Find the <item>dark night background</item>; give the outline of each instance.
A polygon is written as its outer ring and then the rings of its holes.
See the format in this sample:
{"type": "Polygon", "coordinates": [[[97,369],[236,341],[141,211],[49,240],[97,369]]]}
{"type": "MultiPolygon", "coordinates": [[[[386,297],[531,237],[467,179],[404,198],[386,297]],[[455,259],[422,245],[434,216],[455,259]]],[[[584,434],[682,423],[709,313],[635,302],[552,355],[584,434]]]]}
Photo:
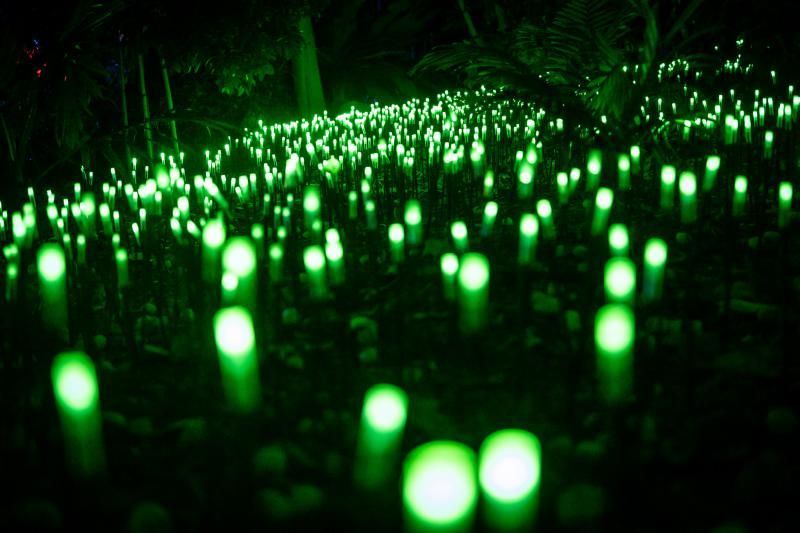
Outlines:
{"type": "MultiPolygon", "coordinates": [[[[299,116],[290,61],[300,42],[296,23],[302,15],[312,17],[326,107],[332,115],[356,105],[363,108],[373,101],[396,102],[459,85],[460,77],[449,72],[416,72],[412,77],[408,72],[434,47],[471,38],[457,0],[232,0],[199,9],[193,2],[138,0],[83,1],[55,2],[4,2],[0,8],[0,93],[2,190],[13,192],[28,184],[53,183],[72,177],[78,165],[123,167],[125,138],[133,154],[142,153],[142,106],[138,86],[137,54],[142,54],[151,113],[157,142],[167,137],[166,119],[175,119],[187,152],[196,151],[259,119],[283,120],[299,116]],[[159,61],[165,59],[174,95],[174,111],[167,111],[159,61]],[[123,126],[120,84],[123,73],[126,78],[128,129],[123,126]]],[[[688,5],[699,4],[679,36],[692,39],[688,50],[695,52],[711,42],[729,46],[742,36],[759,61],[781,67],[786,76],[795,70],[798,41],[788,0],[756,2],[739,1],[665,2],[655,3],[657,16],[668,22],[688,5]]],[[[545,25],[566,2],[539,0],[468,0],[463,3],[484,43],[501,47],[522,25],[545,25]]],[[[641,32],[634,32],[620,46],[621,50],[641,45],[641,32]]]]}

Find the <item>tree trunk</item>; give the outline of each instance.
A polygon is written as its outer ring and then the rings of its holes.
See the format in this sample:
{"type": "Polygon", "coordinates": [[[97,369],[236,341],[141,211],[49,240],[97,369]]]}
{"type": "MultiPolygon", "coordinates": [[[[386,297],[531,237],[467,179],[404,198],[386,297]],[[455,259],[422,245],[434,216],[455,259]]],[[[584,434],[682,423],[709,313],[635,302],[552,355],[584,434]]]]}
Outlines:
{"type": "Polygon", "coordinates": [[[120,45],[119,56],[120,54],[120,86],[123,130],[123,138],[126,160],[125,165],[126,173],[131,163],[132,157],[129,139],[129,120],[127,100],[126,90],[127,80],[125,72],[124,52],[120,45]]]}
{"type": "Polygon", "coordinates": [[[310,18],[306,16],[299,21],[299,28],[303,42],[293,61],[295,85],[295,93],[300,114],[305,117],[321,112],[325,109],[325,103],[320,74],[313,29],[310,18]]]}
{"type": "Polygon", "coordinates": [[[140,52],[137,56],[138,61],[139,79],[139,86],[143,112],[144,122],[144,134],[147,147],[148,163],[152,163],[154,159],[154,152],[152,131],[152,127],[150,117],[149,102],[146,89],[144,63],[142,54],[140,52]]]}
{"type": "Polygon", "coordinates": [[[166,61],[162,53],[159,50],[159,54],[162,77],[164,85],[167,108],[170,117],[169,122],[171,138],[174,151],[174,157],[178,158],[180,150],[176,125],[174,118],[174,106],[169,75],[166,61]]]}
{"type": "Polygon", "coordinates": [[[482,44],[482,40],[479,35],[475,26],[472,18],[465,5],[464,0],[457,0],[457,3],[464,19],[468,32],[471,38],[475,40],[478,44],[482,44]]]}

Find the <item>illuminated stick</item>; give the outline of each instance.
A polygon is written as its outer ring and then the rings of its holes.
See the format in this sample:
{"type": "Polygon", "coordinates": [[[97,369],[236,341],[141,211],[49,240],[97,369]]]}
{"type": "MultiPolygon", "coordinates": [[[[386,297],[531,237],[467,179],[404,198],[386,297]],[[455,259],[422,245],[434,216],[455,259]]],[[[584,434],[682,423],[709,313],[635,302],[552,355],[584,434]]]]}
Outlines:
{"type": "Polygon", "coordinates": [[[479,480],[483,498],[484,516],[488,526],[493,530],[506,531],[515,531],[526,530],[533,525],[538,504],[541,469],[541,447],[538,439],[531,433],[518,429],[507,429],[493,432],[482,443],[479,454],[479,480]]]}
{"type": "Polygon", "coordinates": [[[483,237],[487,237],[491,235],[498,212],[498,204],[493,201],[488,201],[485,207],[481,229],[481,234],[483,237]]]}
{"type": "Polygon", "coordinates": [[[403,467],[403,501],[405,512],[407,532],[445,532],[452,533],[469,531],[474,519],[478,493],[476,485],[476,462],[474,452],[464,445],[453,441],[433,441],[415,448],[405,459],[403,467]]]}
{"type": "Polygon", "coordinates": [[[626,303],[632,306],[635,297],[636,287],[636,270],[634,264],[630,259],[623,257],[615,257],[607,260],[604,273],[604,284],[606,301],[610,303],[626,303]]]}
{"type": "Polygon", "coordinates": [[[655,302],[660,300],[662,295],[664,279],[665,267],[668,251],[666,243],[662,239],[653,238],[648,240],[645,246],[644,257],[644,277],[643,298],[645,302],[650,303],[655,302]]]}
{"type": "Polygon", "coordinates": [[[235,306],[219,310],[214,317],[214,330],[224,390],[229,404],[235,410],[241,412],[252,412],[260,404],[260,384],[253,323],[250,312],[245,307],[235,306]]]}
{"type": "Polygon", "coordinates": [[[51,370],[52,385],[61,423],[66,459],[69,468],[73,476],[80,478],[89,478],[102,474],[105,469],[105,456],[103,446],[98,386],[94,364],[86,354],[77,351],[61,353],[54,359],[51,370]]]}
{"type": "Polygon", "coordinates": [[[308,278],[311,297],[316,300],[322,300],[326,298],[328,294],[325,266],[326,262],[324,253],[321,246],[313,245],[305,248],[303,256],[305,268],[308,278]]]}
{"type": "Polygon", "coordinates": [[[440,262],[440,266],[442,277],[443,296],[445,300],[450,301],[455,300],[456,294],[456,279],[459,266],[459,259],[457,255],[453,253],[446,253],[441,256],[440,262]]]}
{"type": "Polygon", "coordinates": [[[459,293],[459,324],[463,333],[469,334],[478,332],[485,328],[488,321],[489,282],[490,276],[489,263],[486,257],[477,253],[467,253],[461,259],[458,275],[459,293]]]}
{"type": "Polygon", "coordinates": [[[595,149],[589,151],[587,162],[587,189],[591,191],[595,190],[599,186],[602,169],[602,151],[595,149]]]}
{"type": "Polygon", "coordinates": [[[630,396],[632,392],[633,368],[633,349],[635,337],[635,327],[634,316],[629,306],[622,304],[609,304],[602,307],[598,312],[595,319],[595,343],[597,355],[597,367],[600,392],[603,399],[607,404],[614,405],[625,402],[630,396]]]}
{"type": "Polygon", "coordinates": [[[269,272],[271,283],[278,283],[282,281],[283,277],[283,259],[284,253],[282,244],[278,243],[272,243],[269,247],[269,272]]]}
{"type": "Polygon", "coordinates": [[[631,185],[630,177],[631,159],[627,154],[619,154],[617,163],[618,171],[618,186],[621,191],[629,190],[631,185]]]}
{"type": "Polygon", "coordinates": [[[523,162],[520,166],[518,173],[518,183],[517,194],[519,199],[524,200],[531,198],[533,191],[533,183],[535,171],[534,167],[526,162],[523,162]]]}
{"type": "Polygon", "coordinates": [[[405,225],[407,243],[410,247],[414,247],[420,245],[422,241],[422,216],[421,207],[419,201],[413,199],[407,201],[405,207],[404,219],[405,225]]]}
{"type": "Polygon", "coordinates": [[[408,398],[403,390],[393,385],[379,384],[371,387],[365,394],[361,419],[355,469],[355,480],[358,485],[367,489],[379,488],[389,481],[394,467],[405,427],[407,414],[408,398]]]}
{"type": "Polygon", "coordinates": [[[535,260],[537,242],[539,230],[539,224],[535,215],[531,213],[523,213],[520,219],[519,230],[519,241],[518,262],[522,265],[529,265],[535,260]]]}
{"type": "Polygon", "coordinates": [[[634,174],[639,174],[641,170],[641,163],[640,165],[641,157],[641,148],[637,145],[633,145],[635,146],[631,146],[630,151],[631,169],[634,174]]]}
{"type": "Polygon", "coordinates": [[[392,262],[396,264],[402,262],[404,259],[404,245],[405,233],[402,225],[398,223],[394,223],[389,226],[388,231],[390,246],[390,250],[392,262]]]}
{"type": "Polygon", "coordinates": [[[662,210],[667,211],[672,210],[674,203],[674,187],[677,175],[676,170],[674,166],[664,165],[661,170],[661,188],[660,205],[662,210]]]}
{"type": "Polygon", "coordinates": [[[542,237],[546,240],[551,240],[555,238],[555,226],[553,220],[551,203],[547,200],[543,199],[537,202],[536,206],[536,210],[542,229],[542,237]]]}
{"type": "Polygon", "coordinates": [[[691,224],[695,222],[697,218],[697,208],[696,193],[697,187],[695,174],[687,171],[681,173],[679,180],[680,200],[680,218],[682,224],[691,224]]]}
{"type": "Polygon", "coordinates": [[[326,237],[325,254],[327,262],[331,284],[335,286],[341,285],[345,279],[343,253],[343,249],[338,231],[333,227],[326,232],[326,237]]]}
{"type": "Polygon", "coordinates": [[[451,234],[456,251],[460,254],[466,253],[469,248],[468,241],[468,233],[466,224],[462,221],[456,221],[451,224],[451,234]]]}
{"type": "Polygon", "coordinates": [[[225,225],[221,218],[216,218],[208,221],[203,228],[202,239],[202,269],[203,279],[206,283],[214,285],[218,282],[220,275],[220,259],[222,247],[225,241],[226,235],[225,225]]]}
{"type": "Polygon", "coordinates": [[[703,182],[703,192],[710,192],[714,187],[721,162],[720,157],[715,155],[709,155],[706,161],[705,172],[703,182]]]}
{"type": "Polygon", "coordinates": [[[791,219],[791,213],[793,193],[793,186],[791,182],[785,181],[780,183],[778,193],[778,225],[780,228],[784,228],[788,226],[791,219]]]}
{"type": "Polygon", "coordinates": [[[614,194],[612,190],[605,187],[600,187],[597,191],[595,198],[595,204],[592,222],[591,234],[595,236],[605,233],[614,199],[614,194]]]}
{"type": "Polygon", "coordinates": [[[559,172],[556,178],[558,190],[559,205],[565,205],[568,201],[570,192],[569,185],[569,178],[567,172],[559,172]]]}
{"type": "Polygon", "coordinates": [[[609,240],[609,250],[611,255],[623,257],[628,255],[629,251],[629,235],[626,225],[617,223],[610,226],[608,234],[609,240]]]}
{"type": "Polygon", "coordinates": [[[67,341],[69,334],[66,277],[66,262],[63,249],[59,246],[51,243],[42,245],[37,254],[37,263],[42,301],[42,318],[45,326],[60,337],[62,341],[67,341]]]}
{"type": "Polygon", "coordinates": [[[744,176],[740,175],[735,177],[734,184],[732,213],[734,217],[740,217],[744,215],[748,185],[748,179],[744,176]]]}

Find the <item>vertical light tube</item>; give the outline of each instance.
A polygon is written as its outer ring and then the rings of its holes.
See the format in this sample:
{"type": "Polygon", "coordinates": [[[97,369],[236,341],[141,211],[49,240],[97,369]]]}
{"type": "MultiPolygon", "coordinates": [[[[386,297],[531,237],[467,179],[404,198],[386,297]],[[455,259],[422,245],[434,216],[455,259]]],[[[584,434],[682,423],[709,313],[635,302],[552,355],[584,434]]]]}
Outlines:
{"type": "Polygon", "coordinates": [[[45,327],[55,334],[63,341],[67,341],[69,336],[66,276],[66,262],[63,249],[58,245],[50,243],[41,246],[37,254],[37,265],[42,301],[42,317],[45,327]]]}
{"type": "Polygon", "coordinates": [[[221,309],[214,315],[214,330],[224,391],[229,405],[235,410],[243,413],[252,412],[260,404],[260,384],[253,323],[250,312],[244,307],[235,306],[221,309]]]}
{"type": "Polygon", "coordinates": [[[634,316],[629,306],[622,304],[607,304],[598,311],[595,318],[595,341],[597,360],[598,379],[601,396],[605,403],[611,405],[617,405],[625,402],[630,396],[632,392],[633,368],[633,350],[635,338],[635,327],[634,316]]]}
{"type": "Polygon", "coordinates": [[[488,321],[488,308],[490,272],[488,259],[480,253],[466,253],[461,260],[458,274],[459,292],[459,322],[462,332],[466,334],[476,333],[484,329],[488,321]]]}
{"type": "Polygon", "coordinates": [[[52,386],[61,423],[67,464],[73,476],[80,478],[88,478],[102,474],[105,468],[105,457],[103,445],[98,385],[94,364],[85,353],[77,351],[62,352],[54,359],[51,369],[52,386]]]}
{"type": "Polygon", "coordinates": [[[538,503],[541,472],[541,447],[538,439],[532,433],[518,429],[505,429],[494,432],[483,441],[479,454],[479,480],[483,498],[484,516],[488,526],[494,531],[519,531],[526,530],[533,526],[538,503]]]}
{"type": "Polygon", "coordinates": [[[473,522],[478,495],[476,479],[476,462],[474,452],[463,444],[451,441],[433,441],[413,449],[404,461],[402,489],[407,531],[416,533],[427,532],[444,532],[453,533],[469,531],[473,522]]]}
{"type": "Polygon", "coordinates": [[[408,397],[401,388],[389,384],[378,384],[369,388],[364,397],[355,467],[355,482],[364,489],[375,489],[385,485],[391,478],[405,427],[407,415],[408,397]]]}

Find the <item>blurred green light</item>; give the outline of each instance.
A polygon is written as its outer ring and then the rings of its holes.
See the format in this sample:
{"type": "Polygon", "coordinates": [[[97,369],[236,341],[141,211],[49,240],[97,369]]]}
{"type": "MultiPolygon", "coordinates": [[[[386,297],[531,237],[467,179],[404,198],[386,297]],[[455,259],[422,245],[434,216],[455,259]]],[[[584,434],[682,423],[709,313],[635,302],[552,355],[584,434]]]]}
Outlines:
{"type": "Polygon", "coordinates": [[[516,429],[507,429],[495,432],[485,439],[480,450],[479,476],[481,488],[488,498],[508,503],[517,502],[526,498],[538,489],[540,478],[540,445],[538,439],[529,432],[516,429]]]}
{"type": "Polygon", "coordinates": [[[37,263],[39,274],[45,281],[54,282],[64,277],[66,269],[66,264],[63,249],[59,246],[55,244],[45,244],[39,250],[37,258],[37,263]]]}
{"type": "Polygon", "coordinates": [[[396,432],[405,426],[408,398],[403,390],[395,386],[381,383],[370,388],[365,395],[363,416],[366,423],[374,430],[380,432],[396,432]]]}
{"type": "Polygon", "coordinates": [[[454,527],[471,521],[477,499],[475,464],[475,457],[473,452],[463,444],[450,441],[435,441],[417,447],[407,457],[404,464],[403,500],[410,519],[419,523],[424,527],[454,527]]]}
{"type": "Polygon", "coordinates": [[[225,355],[232,358],[239,358],[247,356],[255,347],[255,338],[252,320],[248,311],[242,307],[230,307],[221,310],[216,314],[214,322],[215,337],[219,350],[225,355]]]}

